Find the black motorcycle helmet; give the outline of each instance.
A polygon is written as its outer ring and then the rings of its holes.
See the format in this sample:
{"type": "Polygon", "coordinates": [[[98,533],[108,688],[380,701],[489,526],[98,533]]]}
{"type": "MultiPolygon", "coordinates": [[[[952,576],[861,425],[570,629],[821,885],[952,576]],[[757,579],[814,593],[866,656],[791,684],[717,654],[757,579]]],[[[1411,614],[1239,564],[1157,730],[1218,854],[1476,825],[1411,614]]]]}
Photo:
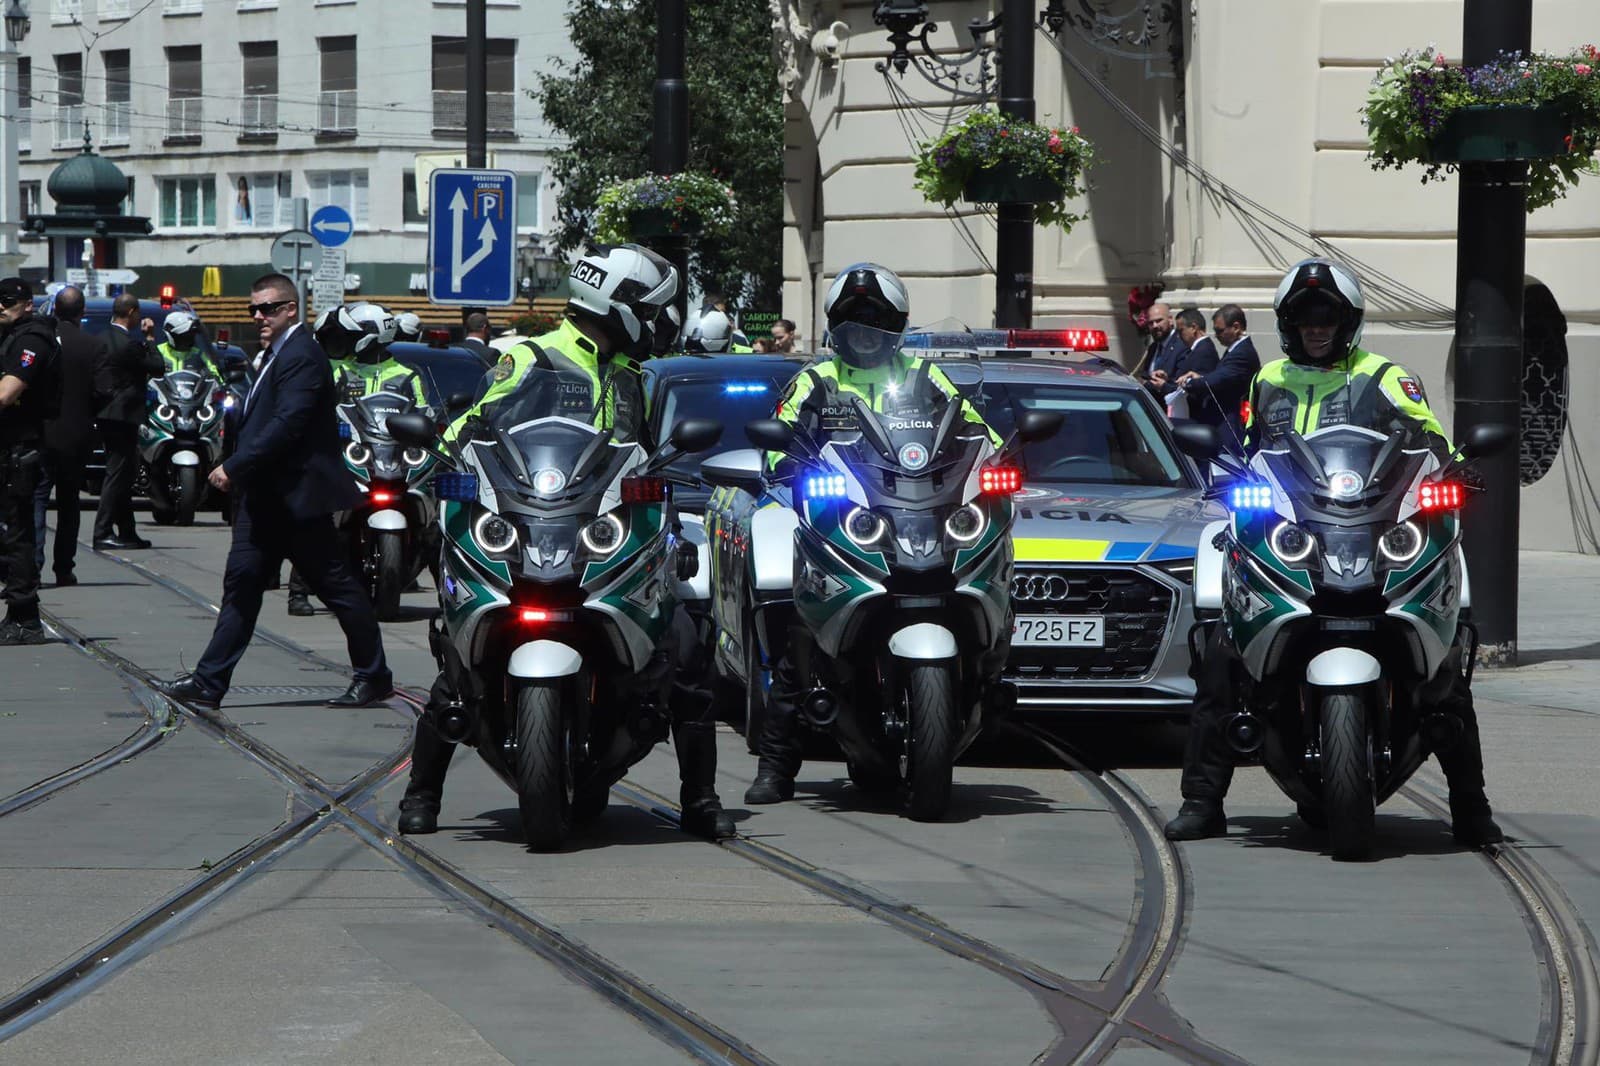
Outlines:
{"type": "Polygon", "coordinates": [[[842,362],[857,369],[869,369],[883,365],[892,357],[909,322],[909,298],[905,285],[891,270],[873,263],[858,263],[844,269],[835,279],[827,295],[824,306],[832,349],[842,362]]]}
{"type": "Polygon", "coordinates": [[[1280,344],[1286,355],[1298,365],[1325,368],[1346,358],[1360,342],[1364,316],[1364,297],[1356,277],[1344,268],[1325,259],[1313,258],[1296,263],[1280,282],[1274,300],[1280,344]],[[1315,360],[1304,350],[1298,326],[1321,321],[1337,326],[1329,353],[1315,360]]]}

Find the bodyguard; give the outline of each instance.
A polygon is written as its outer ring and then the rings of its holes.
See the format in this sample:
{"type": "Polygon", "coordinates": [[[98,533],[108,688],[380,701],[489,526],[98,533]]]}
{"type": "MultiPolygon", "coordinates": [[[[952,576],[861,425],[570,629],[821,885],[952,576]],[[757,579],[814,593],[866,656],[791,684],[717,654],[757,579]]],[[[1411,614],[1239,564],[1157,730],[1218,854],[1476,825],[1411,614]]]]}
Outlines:
{"type": "Polygon", "coordinates": [[[40,644],[46,641],[39,615],[39,567],[36,559],[33,497],[39,479],[44,422],[57,414],[60,400],[59,356],[54,318],[34,314],[31,288],[21,278],[0,279],[0,520],[5,526],[0,538],[6,570],[3,597],[8,611],[0,629],[0,645],[40,644]]]}

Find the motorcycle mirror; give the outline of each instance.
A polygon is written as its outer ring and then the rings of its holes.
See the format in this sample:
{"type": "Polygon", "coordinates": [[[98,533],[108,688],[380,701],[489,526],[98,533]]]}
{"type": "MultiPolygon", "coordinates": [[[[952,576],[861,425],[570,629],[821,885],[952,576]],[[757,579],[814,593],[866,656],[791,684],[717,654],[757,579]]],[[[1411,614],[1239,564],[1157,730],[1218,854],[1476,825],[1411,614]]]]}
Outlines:
{"type": "Polygon", "coordinates": [[[1193,458],[1204,461],[1217,457],[1222,452],[1222,439],[1216,428],[1210,425],[1185,419],[1175,419],[1172,423],[1172,429],[1176,445],[1180,451],[1193,458]]]}
{"type": "Polygon", "coordinates": [[[712,419],[690,418],[681,420],[675,423],[669,435],[669,441],[681,453],[695,453],[707,451],[719,442],[723,433],[722,423],[712,419]]]}
{"type": "Polygon", "coordinates": [[[1480,424],[1472,427],[1458,449],[1465,459],[1480,459],[1499,453],[1511,445],[1515,436],[1515,432],[1512,427],[1500,424],[1480,424]]]}
{"type": "Polygon", "coordinates": [[[793,427],[777,419],[763,419],[749,422],[744,430],[748,439],[759,447],[770,451],[787,452],[794,440],[795,434],[793,427]]]}
{"type": "Polygon", "coordinates": [[[1059,411],[1048,411],[1035,409],[1024,411],[1017,424],[1017,433],[1020,440],[1026,443],[1034,443],[1048,439],[1058,433],[1064,423],[1064,413],[1059,411]]]}
{"type": "Polygon", "coordinates": [[[734,488],[758,496],[764,490],[764,469],[762,453],[755,449],[740,449],[726,452],[705,460],[700,464],[700,478],[706,484],[716,487],[734,488]]]}
{"type": "Polygon", "coordinates": [[[445,405],[447,412],[454,413],[463,411],[473,405],[473,397],[467,393],[455,393],[446,398],[445,405]]]}
{"type": "Polygon", "coordinates": [[[411,447],[428,448],[434,444],[437,434],[437,430],[432,420],[421,412],[406,412],[389,415],[385,421],[388,433],[395,441],[411,447]]]}

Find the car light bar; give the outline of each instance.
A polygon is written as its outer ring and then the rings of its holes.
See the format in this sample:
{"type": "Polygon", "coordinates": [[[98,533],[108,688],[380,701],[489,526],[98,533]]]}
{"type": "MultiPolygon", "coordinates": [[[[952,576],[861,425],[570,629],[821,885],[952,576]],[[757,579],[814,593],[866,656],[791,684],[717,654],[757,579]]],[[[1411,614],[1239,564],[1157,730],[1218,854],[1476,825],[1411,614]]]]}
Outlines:
{"type": "Polygon", "coordinates": [[[479,495],[478,477],[474,474],[447,472],[435,476],[432,482],[436,498],[461,502],[477,500],[479,495]]]}
{"type": "Polygon", "coordinates": [[[1418,489],[1418,509],[1424,512],[1432,512],[1458,509],[1462,506],[1464,495],[1462,483],[1447,481],[1423,483],[1418,489]]]}
{"type": "Polygon", "coordinates": [[[804,495],[808,498],[816,499],[823,498],[842,498],[847,496],[846,478],[841,474],[819,474],[806,477],[804,484],[804,495]]]}
{"type": "Polygon", "coordinates": [[[1231,508],[1235,511],[1271,510],[1273,506],[1273,492],[1271,486],[1258,484],[1233,485],[1230,496],[1231,508]]]}
{"type": "Polygon", "coordinates": [[[760,382],[746,383],[734,382],[725,384],[723,392],[730,395],[751,395],[766,394],[771,388],[767,383],[760,382]]]}
{"type": "Polygon", "coordinates": [[[1033,329],[982,329],[970,331],[915,332],[904,335],[901,341],[901,348],[958,350],[972,348],[983,350],[1017,349],[1086,352],[1109,351],[1108,335],[1104,330],[1090,329],[1037,330],[1033,329]]]}
{"type": "Polygon", "coordinates": [[[980,492],[987,494],[1014,494],[1022,489],[1022,476],[1019,468],[1002,466],[1000,467],[987,467],[980,470],[980,492]]]}
{"type": "Polygon", "coordinates": [[[657,503],[665,502],[667,496],[667,483],[665,477],[651,476],[623,477],[621,484],[621,499],[624,504],[657,503]]]}

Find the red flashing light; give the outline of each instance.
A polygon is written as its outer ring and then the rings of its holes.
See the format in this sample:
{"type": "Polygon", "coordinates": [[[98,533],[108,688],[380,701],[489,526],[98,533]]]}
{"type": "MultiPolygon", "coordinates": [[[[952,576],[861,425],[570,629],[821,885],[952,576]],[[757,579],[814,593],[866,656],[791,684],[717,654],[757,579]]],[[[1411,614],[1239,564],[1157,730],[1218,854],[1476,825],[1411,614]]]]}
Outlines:
{"type": "Polygon", "coordinates": [[[1464,497],[1463,487],[1459,482],[1442,481],[1422,484],[1418,491],[1419,496],[1418,503],[1419,510],[1425,513],[1459,509],[1462,505],[1464,497]]]}
{"type": "Polygon", "coordinates": [[[1253,410],[1249,400],[1243,400],[1240,404],[1240,423],[1247,426],[1252,421],[1253,410]]]}
{"type": "Polygon", "coordinates": [[[549,620],[549,612],[543,609],[531,608],[521,608],[519,614],[519,618],[522,623],[542,623],[549,620]]]}
{"type": "Polygon", "coordinates": [[[231,342],[231,332],[229,328],[225,327],[219,327],[216,331],[216,343],[226,345],[231,342]]]}
{"type": "Polygon", "coordinates": [[[1007,347],[1012,348],[1060,350],[1078,352],[1105,351],[1110,350],[1106,331],[1091,329],[1036,330],[1032,329],[1008,329],[1007,334],[1007,347]]]}
{"type": "Polygon", "coordinates": [[[423,336],[428,344],[435,347],[443,347],[449,344],[450,338],[448,330],[440,328],[433,328],[425,331],[423,336]]]}
{"type": "Polygon", "coordinates": [[[621,501],[626,504],[647,503],[663,503],[667,497],[667,485],[665,477],[647,476],[625,477],[621,484],[621,501]]]}
{"type": "Polygon", "coordinates": [[[393,492],[380,490],[371,492],[371,498],[374,503],[385,504],[393,502],[395,495],[393,492]]]}
{"type": "Polygon", "coordinates": [[[176,302],[177,290],[176,285],[168,283],[160,286],[159,293],[159,301],[160,307],[164,310],[170,310],[176,302]]]}
{"type": "Polygon", "coordinates": [[[985,494],[1014,494],[1022,489],[1022,476],[1020,470],[1014,467],[985,467],[980,472],[980,491],[985,494]]]}

